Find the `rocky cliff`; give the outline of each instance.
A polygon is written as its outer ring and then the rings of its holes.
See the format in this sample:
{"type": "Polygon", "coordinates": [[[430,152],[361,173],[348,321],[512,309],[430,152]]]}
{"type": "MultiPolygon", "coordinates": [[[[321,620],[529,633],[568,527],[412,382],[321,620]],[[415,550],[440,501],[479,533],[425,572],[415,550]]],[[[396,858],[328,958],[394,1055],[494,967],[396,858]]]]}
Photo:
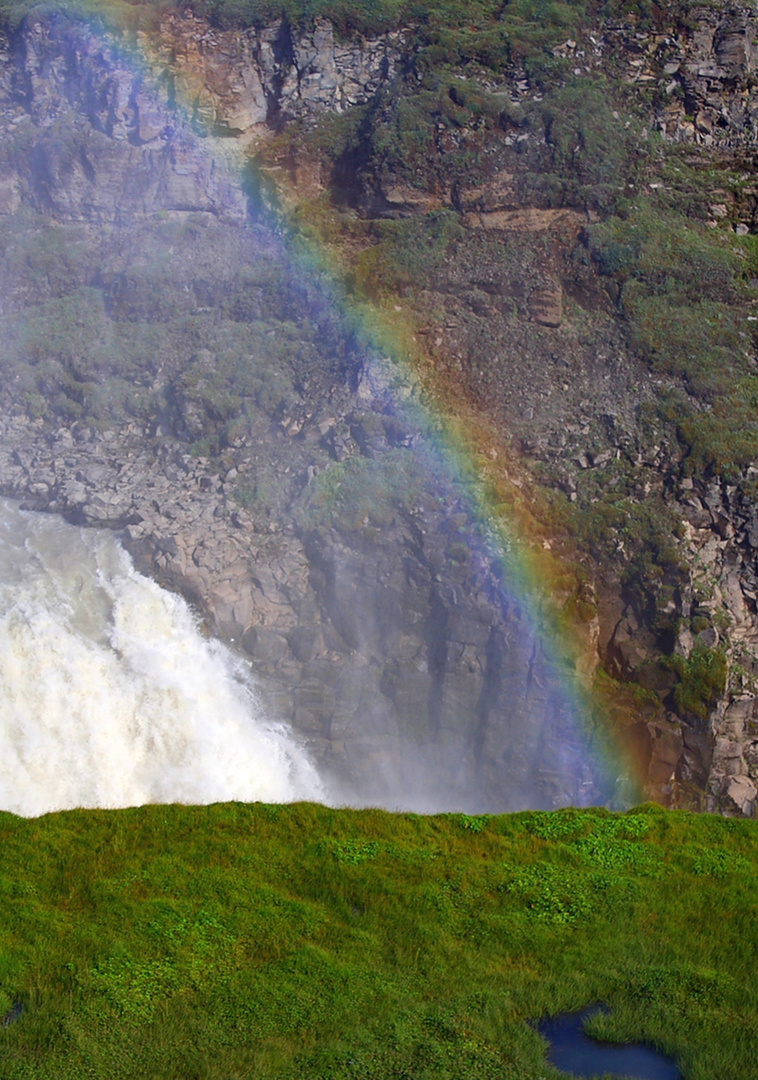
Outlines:
{"type": "MultiPolygon", "coordinates": [[[[424,72],[413,27],[367,39],[338,39],[327,21],[296,31],[285,20],[257,30],[221,30],[188,13],[167,16],[151,32],[96,31],[73,19],[32,15],[4,42],[0,81],[0,209],[3,213],[4,491],[79,521],[122,529],[140,565],[192,598],[214,629],[244,648],[265,681],[270,706],[294,723],[348,788],[384,801],[401,800],[422,770],[467,807],[498,808],[599,798],[601,784],[571,726],[571,683],[600,663],[618,680],[643,688],[638,711],[627,724],[646,766],[650,796],[752,816],[758,797],[758,649],[751,466],[696,468],[660,402],[681,395],[698,414],[710,412],[685,369],[652,361],[629,326],[632,289],[617,267],[620,256],[601,232],[617,180],[597,148],[622,147],[630,199],[690,193],[704,230],[749,236],[756,205],[750,178],[756,21],[752,10],[728,8],[652,28],[606,23],[551,46],[568,116],[592,114],[583,130],[562,132],[542,74],[514,52],[496,75],[474,63],[446,85],[436,123],[411,137],[403,127],[424,72]],[[434,214],[450,236],[405,285],[394,263],[399,302],[419,311],[418,340],[440,374],[463,391],[522,460],[522,476],[583,515],[578,555],[590,608],[571,676],[546,646],[539,617],[508,596],[463,484],[429,464],[429,430],[402,402],[418,392],[403,372],[382,372],[352,321],[335,312],[329,289],[303,270],[260,212],[262,193],[280,183],[296,201],[316,198],[344,208],[345,221],[398,223],[423,254],[434,214]],[[613,517],[605,547],[596,542],[603,499],[614,486],[623,493],[637,531],[613,517]],[[240,185],[223,160],[256,151],[264,163],[240,185]],[[347,123],[340,148],[324,150],[323,121],[341,114],[347,123]],[[619,97],[593,105],[600,73],[619,97]],[[341,489],[378,495],[348,503],[341,489]],[[386,488],[389,474],[402,476],[401,491],[386,488]]],[[[363,233],[377,281],[388,241],[363,233]]]]}
{"type": "Polygon", "coordinates": [[[207,118],[216,136],[365,97],[390,76],[398,48],[393,38],[341,48],[326,25],[297,40],[279,25],[256,35],[219,35],[190,18],[165,23],[168,44],[157,50],[149,72],[126,53],[129,43],[66,19],[30,19],[6,45],[3,64],[4,316],[7,333],[1,489],[37,508],[58,511],[77,523],[120,529],[139,566],[192,599],[212,630],[246,652],[259,675],[267,707],[296,727],[347,797],[426,807],[454,804],[477,810],[596,799],[604,779],[585,764],[566,676],[543,640],[533,613],[502,585],[500,569],[483,539],[465,486],[435,462],[423,423],[402,408],[412,387],[359,342],[324,285],[313,281],[248,206],[249,192],[233,181],[206,126],[200,140],[192,125],[207,118]],[[352,484],[358,493],[341,503],[337,490],[352,484]]]}

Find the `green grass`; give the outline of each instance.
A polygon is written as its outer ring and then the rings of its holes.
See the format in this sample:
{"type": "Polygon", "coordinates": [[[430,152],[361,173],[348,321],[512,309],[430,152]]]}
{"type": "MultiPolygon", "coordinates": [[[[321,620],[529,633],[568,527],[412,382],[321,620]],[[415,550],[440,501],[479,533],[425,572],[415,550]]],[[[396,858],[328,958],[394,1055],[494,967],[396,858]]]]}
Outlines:
{"type": "MultiPolygon", "coordinates": [[[[261,26],[285,15],[293,24],[307,24],[318,18],[328,18],[341,30],[377,33],[412,22],[444,28],[465,26],[470,30],[498,21],[498,14],[503,6],[499,0],[473,0],[465,4],[460,0],[433,0],[432,4],[413,0],[191,0],[187,4],[166,0],[79,0],[80,6],[122,17],[132,9],[133,17],[145,19],[171,9],[180,11],[187,8],[223,27],[261,26]]],[[[546,16],[560,19],[564,23],[571,22],[574,5],[561,3],[556,0],[543,1],[535,12],[530,9],[536,5],[521,0],[514,5],[516,22],[531,27],[540,28],[546,16]]],[[[23,0],[0,0],[0,17],[15,24],[32,8],[55,5],[23,0]]]]}
{"type": "Polygon", "coordinates": [[[461,61],[474,59],[496,69],[506,51],[514,60],[523,60],[551,46],[592,19],[607,18],[613,20],[633,18],[640,27],[651,28],[675,22],[685,25],[698,5],[685,0],[565,0],[467,0],[186,0],[70,0],[64,5],[54,0],[0,0],[0,24],[16,26],[31,9],[61,9],[83,11],[132,26],[150,26],[164,12],[190,10],[223,28],[262,26],[284,16],[294,25],[308,26],[318,19],[329,19],[340,34],[376,34],[411,25],[430,35],[438,55],[461,61]]]}
{"type": "Polygon", "coordinates": [[[478,1078],[535,1080],[559,1075],[546,1064],[545,1046],[528,1021],[599,1000],[613,1011],[601,1026],[606,1038],[643,1039],[676,1056],[688,1080],[752,1080],[758,1074],[756,962],[758,888],[758,823],[641,809],[619,816],[601,810],[472,817],[457,814],[434,817],[296,806],[221,804],[205,808],[172,806],[53,814],[33,821],[0,814],[0,1014],[23,1002],[21,1019],[0,1029],[0,1074],[4,1080],[81,1077],[157,1078],[478,1078]]]}
{"type": "Polygon", "coordinates": [[[682,681],[675,688],[675,701],[680,715],[697,717],[706,721],[710,709],[714,706],[720,696],[724,693],[728,671],[726,654],[720,649],[713,650],[697,642],[688,660],[677,655],[670,657],[669,664],[680,676],[682,681]]]}

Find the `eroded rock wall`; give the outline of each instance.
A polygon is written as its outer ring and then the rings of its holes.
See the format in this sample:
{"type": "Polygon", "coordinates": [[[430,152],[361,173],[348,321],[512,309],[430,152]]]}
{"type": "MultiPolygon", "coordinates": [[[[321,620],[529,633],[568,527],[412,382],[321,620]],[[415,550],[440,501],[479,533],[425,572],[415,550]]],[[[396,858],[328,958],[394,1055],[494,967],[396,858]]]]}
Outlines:
{"type": "MultiPolygon", "coordinates": [[[[212,386],[219,357],[184,330],[161,353],[130,351],[133,374],[148,405],[131,420],[104,418],[98,429],[45,405],[59,392],[83,408],[99,377],[76,355],[14,353],[21,380],[32,379],[44,418],[34,422],[6,384],[0,489],[33,507],[62,513],[75,523],[120,529],[140,568],[192,599],[210,627],[250,656],[270,709],[298,729],[348,798],[430,808],[498,809],[586,802],[609,797],[577,725],[572,675],[547,650],[537,614],[508,590],[460,483],[432,469],[415,496],[389,491],[389,509],[355,522],[309,519],[310,489],[346,462],[406,453],[423,462],[425,435],[404,413],[378,358],[368,358],[327,310],[334,301],[292,279],[297,269],[266,228],[247,219],[245,195],[219,157],[219,144],[192,131],[195,122],[228,136],[316,109],[341,108],[369,95],[397,61],[397,39],[340,46],[325,23],[297,39],[283,23],[256,34],[222,34],[190,18],[167,21],[149,73],[128,54],[131,43],[55,16],[31,19],[4,48],[0,98],[3,210],[12,222],[8,251],[22,250],[24,213],[61,249],[70,237],[87,255],[69,280],[55,285],[64,301],[75,284],[102,305],[101,325],[116,338],[168,321],[225,319],[231,333],[308,318],[332,334],[324,344],[293,341],[285,390],[241,390],[248,411],[235,429],[223,423],[225,401],[197,396],[202,385],[212,386]],[[263,256],[275,270],[280,259],[286,310],[276,315],[266,286],[243,277],[263,256]],[[240,493],[264,463],[274,474],[276,509],[246,506],[240,493]],[[177,226],[165,252],[154,252],[156,224],[177,226]],[[209,434],[216,438],[212,454],[197,448],[209,434]]],[[[4,306],[24,317],[46,301],[50,275],[15,274],[11,258],[4,270],[4,306]]],[[[254,345],[244,363],[256,364],[254,345]]]]}
{"type": "MultiPolygon", "coordinates": [[[[534,615],[509,596],[487,551],[476,545],[474,515],[459,489],[434,488],[378,528],[371,520],[329,530],[290,515],[332,465],[420,442],[412,423],[398,434],[395,407],[371,380],[361,351],[342,345],[339,362],[320,354],[298,387],[259,411],[258,420],[210,456],[188,450],[219,420],[188,392],[180,357],[150,358],[154,380],[165,386],[154,416],[98,433],[82,424],[31,423],[16,411],[6,422],[2,490],[85,523],[122,529],[140,566],[193,599],[213,629],[245,649],[265,681],[271,707],[295,724],[348,790],[399,803],[424,770],[466,807],[491,809],[592,799],[601,791],[572,725],[571,688],[582,672],[560,670],[540,639],[534,615]],[[287,492],[278,514],[259,516],[239,502],[239,483],[273,454],[287,492]]],[[[682,477],[675,449],[664,438],[652,443],[637,424],[638,407],[678,384],[654,374],[628,349],[614,315],[614,297],[574,258],[589,216],[577,209],[524,205],[517,158],[540,152],[535,132],[515,128],[502,140],[516,162],[445,190],[424,191],[387,175],[356,174],[352,194],[363,213],[404,217],[442,206],[458,213],[466,234],[515,254],[507,268],[478,249],[427,286],[431,298],[443,296],[447,317],[429,340],[440,361],[473,371],[482,395],[497,401],[524,453],[554,470],[571,500],[582,476],[602,477],[621,456],[633,463],[639,497],[659,496],[683,524],[680,574],[665,586],[683,630],[665,646],[654,629],[655,616],[615,582],[598,574],[598,618],[588,630],[587,672],[601,659],[614,674],[646,686],[670,706],[646,725],[649,795],[677,800],[679,790],[711,809],[752,816],[758,801],[758,652],[754,506],[721,480],[682,477]],[[707,612],[706,648],[724,648],[729,666],[726,689],[703,716],[673,711],[674,674],[659,660],[664,649],[688,661],[699,640],[691,618],[707,612]],[[479,319],[497,326],[495,349],[482,350],[479,319]]],[[[114,229],[113,251],[87,285],[104,290],[111,318],[137,321],[150,306],[149,288],[130,277],[124,252],[157,217],[205,231],[206,249],[235,251],[249,223],[246,195],[221,163],[224,147],[236,149],[288,122],[370,101],[403,68],[403,34],[339,43],[327,22],[298,35],[283,21],[259,31],[221,31],[187,15],[167,17],[151,39],[97,33],[63,18],[32,18],[0,55],[0,214],[21,214],[29,207],[59,224],[114,229]]],[[[756,16],[751,8],[704,9],[693,23],[654,34],[619,25],[558,47],[580,77],[602,69],[647,94],[650,126],[671,142],[744,156],[755,145],[756,16]]],[[[220,304],[220,255],[215,264],[175,273],[173,302],[192,316],[220,304]]],[[[746,179],[738,206],[713,197],[711,225],[752,229],[756,196],[746,179]]],[[[540,94],[516,66],[502,80],[514,103],[540,94]]],[[[245,319],[262,318],[261,290],[243,289],[245,319]]],[[[2,303],[9,309],[39,300],[8,289],[2,303]]]]}
{"type": "Polygon", "coordinates": [[[176,98],[185,104],[206,131],[217,131],[238,137],[260,134],[261,128],[279,126],[288,120],[330,111],[339,112],[367,101],[394,75],[400,57],[403,36],[400,30],[374,39],[337,40],[331,22],[318,19],[311,30],[295,32],[284,19],[260,30],[217,30],[188,12],[180,16],[172,15],[162,21],[158,37],[145,38],[139,43],[159,74],[170,71],[176,98]]]}

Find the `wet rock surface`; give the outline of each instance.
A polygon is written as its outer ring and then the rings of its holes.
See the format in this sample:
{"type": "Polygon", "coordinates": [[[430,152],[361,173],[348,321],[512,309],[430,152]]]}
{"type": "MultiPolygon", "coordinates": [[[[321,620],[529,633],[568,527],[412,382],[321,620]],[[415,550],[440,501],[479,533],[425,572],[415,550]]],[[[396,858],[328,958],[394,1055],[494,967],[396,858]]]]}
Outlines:
{"type": "MultiPolygon", "coordinates": [[[[146,440],[140,433],[46,432],[42,425],[16,418],[3,424],[0,483],[4,495],[22,499],[28,508],[56,511],[75,523],[118,529],[138,568],[191,599],[212,630],[244,651],[261,677],[262,694],[270,709],[300,731],[323,766],[355,797],[400,805],[454,805],[476,810],[589,801],[600,792],[576,728],[565,672],[546,656],[531,613],[517,600],[508,598],[486,549],[449,552],[473,524],[460,495],[427,495],[384,527],[300,529],[288,521],[259,523],[228,495],[228,486],[206,459],[192,457],[179,439],[146,440]]],[[[237,448],[234,469],[245,466],[245,449],[237,448]]]]}

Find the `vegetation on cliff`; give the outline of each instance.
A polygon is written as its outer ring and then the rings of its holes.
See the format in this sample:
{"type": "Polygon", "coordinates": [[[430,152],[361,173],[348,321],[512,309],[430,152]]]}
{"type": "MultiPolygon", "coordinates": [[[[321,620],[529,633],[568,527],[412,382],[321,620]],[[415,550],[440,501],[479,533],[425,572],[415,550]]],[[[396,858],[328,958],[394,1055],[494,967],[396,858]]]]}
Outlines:
{"type": "MultiPolygon", "coordinates": [[[[134,8],[133,15],[148,21],[163,13],[190,8],[198,15],[224,27],[262,26],[284,16],[297,26],[326,18],[345,32],[379,33],[412,23],[440,30],[466,29],[475,50],[496,58],[509,31],[521,29],[515,40],[541,43],[558,27],[568,30],[577,26],[585,12],[597,16],[618,14],[624,10],[624,0],[608,0],[604,3],[567,3],[560,0],[545,0],[536,6],[531,0],[514,0],[506,5],[499,0],[476,0],[472,4],[457,0],[264,0],[190,0],[185,4],[174,0],[79,0],[81,6],[120,15],[134,8]]],[[[0,0],[0,15],[9,22],[17,22],[32,8],[49,9],[57,5],[45,0],[0,0]]],[[[644,1],[635,7],[644,18],[660,17],[663,6],[644,1]]],[[[680,1],[667,6],[686,12],[690,4],[680,1]]]]}
{"type": "Polygon", "coordinates": [[[557,1075],[546,1063],[546,1048],[530,1022],[602,1000],[612,1011],[595,1025],[600,1039],[645,1040],[677,1058],[687,1080],[752,1080],[756,1074],[755,901],[758,878],[757,824],[640,808],[622,816],[594,810],[492,817],[422,816],[296,806],[221,804],[205,808],[169,806],[117,811],[76,811],[27,820],[0,814],[0,1022],[0,1052],[3,1078],[163,1077],[394,1078],[534,1079],[557,1075]]]}
{"type": "MultiPolygon", "coordinates": [[[[669,675],[649,684],[664,708],[691,720],[687,646],[676,642],[691,629],[675,600],[689,589],[690,569],[682,540],[699,520],[676,499],[692,483],[734,486],[737,499],[751,500],[758,447],[756,415],[756,287],[751,140],[738,124],[721,146],[710,132],[692,82],[697,67],[682,60],[681,41],[705,20],[717,45],[721,5],[529,7],[507,4],[484,15],[478,7],[468,23],[437,23],[434,5],[426,5],[428,19],[413,29],[409,70],[363,108],[316,125],[291,126],[260,154],[264,164],[320,158],[328,181],[320,198],[301,200],[291,219],[295,228],[335,245],[350,262],[350,280],[358,295],[387,309],[401,303],[416,327],[450,327],[419,365],[441,408],[455,414],[467,394],[490,424],[469,446],[481,459],[505,429],[537,461],[526,499],[533,517],[567,558],[592,559],[601,576],[615,577],[646,625],[648,659],[657,654],[669,675]],[[639,364],[636,385],[619,389],[602,422],[585,433],[605,467],[592,469],[593,454],[556,452],[562,434],[548,422],[542,448],[518,420],[530,382],[511,379],[509,365],[522,364],[548,374],[543,398],[560,389],[562,362],[568,392],[572,378],[565,337],[545,335],[524,296],[562,283],[565,323],[598,354],[617,349],[601,313],[623,333],[627,364],[639,364]],[[525,206],[549,214],[570,208],[585,220],[559,258],[560,235],[521,235],[506,220],[525,206]],[[591,71],[586,62],[601,37],[611,41],[620,23],[624,45],[591,71]],[[678,107],[692,122],[692,136],[665,139],[665,115],[678,107]],[[636,408],[635,424],[609,434],[630,391],[636,408]],[[664,44],[660,59],[651,60],[653,27],[664,44]],[[682,663],[666,661],[675,648],[682,651],[682,663]],[[665,87],[664,71],[677,75],[665,87]]],[[[701,719],[722,703],[730,681],[728,646],[713,690],[698,696],[701,719]]],[[[514,503],[507,479],[510,457],[484,466],[508,516],[514,503]]],[[[740,72],[721,69],[721,92],[754,78],[748,61],[740,72]]],[[[551,418],[558,429],[575,418],[565,411],[551,418]]],[[[725,630],[732,617],[724,611],[710,615],[725,630]]],[[[703,632],[702,611],[692,619],[691,633],[703,632]]],[[[634,667],[622,665],[624,679],[638,678],[634,667]]],[[[614,378],[609,363],[600,378],[614,378]]],[[[720,91],[710,84],[711,105],[720,91]]]]}

